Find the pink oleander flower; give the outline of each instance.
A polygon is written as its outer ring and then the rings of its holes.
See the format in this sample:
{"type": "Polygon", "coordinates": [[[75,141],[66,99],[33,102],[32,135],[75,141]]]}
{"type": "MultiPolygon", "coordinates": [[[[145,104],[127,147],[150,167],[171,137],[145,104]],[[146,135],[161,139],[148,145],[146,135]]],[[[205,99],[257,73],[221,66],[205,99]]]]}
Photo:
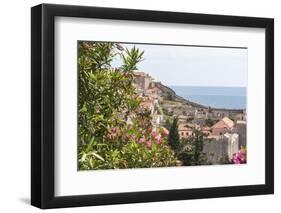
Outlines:
{"type": "Polygon", "coordinates": [[[154,138],[158,141],[159,140],[161,140],[161,134],[157,134],[154,138]]]}
{"type": "Polygon", "coordinates": [[[138,142],[140,143],[144,143],[145,142],[145,138],[141,137],[143,138],[140,138],[138,142]]]}
{"type": "Polygon", "coordinates": [[[162,140],[161,139],[157,139],[157,142],[155,142],[159,145],[162,144],[162,140]]]}
{"type": "Polygon", "coordinates": [[[169,131],[165,128],[162,128],[161,131],[162,136],[164,137],[169,135],[169,131]]]}
{"type": "Polygon", "coordinates": [[[136,136],[134,135],[129,135],[128,138],[132,140],[135,140],[136,138],[136,136]]]}
{"type": "Polygon", "coordinates": [[[151,148],[152,147],[152,143],[149,139],[146,143],[147,148],[151,148]]]}
{"type": "Polygon", "coordinates": [[[152,131],[151,134],[151,136],[155,138],[158,134],[156,131],[152,131]]]}
{"type": "Polygon", "coordinates": [[[233,155],[232,162],[235,164],[245,164],[246,162],[246,150],[244,149],[240,149],[238,152],[233,155]]]}

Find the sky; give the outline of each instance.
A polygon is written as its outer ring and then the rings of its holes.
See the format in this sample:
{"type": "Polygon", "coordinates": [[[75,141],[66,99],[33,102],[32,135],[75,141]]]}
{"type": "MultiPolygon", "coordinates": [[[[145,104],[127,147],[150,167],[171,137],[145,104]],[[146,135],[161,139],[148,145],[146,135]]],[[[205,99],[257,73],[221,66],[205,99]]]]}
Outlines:
{"type": "MultiPolygon", "coordinates": [[[[148,73],[157,81],[159,81],[168,86],[204,86],[227,87],[247,87],[247,49],[235,48],[229,48],[182,46],[134,44],[120,44],[124,47],[131,48],[135,46],[144,52],[144,60],[137,65],[138,70],[148,73]]],[[[120,63],[120,61],[116,61],[114,63],[120,63]]]]}

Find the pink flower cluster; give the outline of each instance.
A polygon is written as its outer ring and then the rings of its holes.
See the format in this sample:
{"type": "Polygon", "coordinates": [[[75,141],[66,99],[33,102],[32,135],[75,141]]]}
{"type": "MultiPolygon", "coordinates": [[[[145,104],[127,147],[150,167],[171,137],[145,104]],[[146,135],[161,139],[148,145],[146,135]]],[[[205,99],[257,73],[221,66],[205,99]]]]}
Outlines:
{"type": "Polygon", "coordinates": [[[232,163],[237,164],[245,164],[246,162],[246,150],[242,148],[243,149],[241,149],[236,153],[234,154],[232,159],[232,163]]]}
{"type": "Polygon", "coordinates": [[[141,128],[135,131],[131,127],[122,132],[122,130],[115,127],[111,128],[110,128],[107,135],[107,139],[112,142],[119,140],[127,140],[141,144],[144,144],[147,148],[151,149],[153,144],[155,144],[159,145],[163,144],[165,138],[169,133],[167,129],[161,128],[156,130],[152,130],[152,128],[148,128],[148,129],[141,128]]]}
{"type": "Polygon", "coordinates": [[[137,136],[134,134],[132,134],[128,135],[128,139],[131,140],[138,142],[137,143],[143,144],[147,145],[145,146],[150,149],[152,147],[153,143],[156,143],[157,145],[161,145],[163,142],[164,137],[167,136],[167,133],[161,129],[159,131],[148,129],[150,130],[144,131],[146,130],[139,130],[139,136],[137,136]]]}
{"type": "Polygon", "coordinates": [[[150,140],[145,140],[147,139],[143,136],[140,138],[135,140],[136,142],[142,144],[146,144],[148,148],[149,146],[149,149],[152,145],[152,144],[150,140]]]}

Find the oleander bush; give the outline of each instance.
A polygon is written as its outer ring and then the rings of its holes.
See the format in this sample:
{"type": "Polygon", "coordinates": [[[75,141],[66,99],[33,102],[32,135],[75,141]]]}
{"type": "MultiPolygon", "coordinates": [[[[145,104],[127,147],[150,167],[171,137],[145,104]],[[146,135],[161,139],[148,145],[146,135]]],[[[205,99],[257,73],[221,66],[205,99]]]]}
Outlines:
{"type": "Polygon", "coordinates": [[[106,169],[131,168],[139,168],[169,166],[175,166],[177,162],[173,151],[168,144],[167,139],[167,132],[161,128],[152,128],[150,112],[140,108],[141,99],[138,96],[133,85],[134,76],[132,70],[137,70],[137,65],[143,58],[144,53],[135,48],[127,49],[116,43],[83,41],[78,43],[78,73],[79,77],[78,88],[79,92],[78,101],[78,152],[79,170],[106,169]],[[122,60],[123,64],[119,67],[112,67],[112,61],[118,57],[122,60]]]}

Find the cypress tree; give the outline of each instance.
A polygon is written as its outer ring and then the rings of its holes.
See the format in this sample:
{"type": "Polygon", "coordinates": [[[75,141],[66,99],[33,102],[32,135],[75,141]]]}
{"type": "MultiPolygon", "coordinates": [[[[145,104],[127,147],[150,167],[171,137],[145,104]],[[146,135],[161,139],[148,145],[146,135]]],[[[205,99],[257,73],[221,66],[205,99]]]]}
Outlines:
{"type": "Polygon", "coordinates": [[[169,130],[169,134],[168,139],[169,144],[174,151],[177,152],[180,144],[180,140],[178,130],[178,119],[176,116],[173,120],[172,124],[169,130]]]}

